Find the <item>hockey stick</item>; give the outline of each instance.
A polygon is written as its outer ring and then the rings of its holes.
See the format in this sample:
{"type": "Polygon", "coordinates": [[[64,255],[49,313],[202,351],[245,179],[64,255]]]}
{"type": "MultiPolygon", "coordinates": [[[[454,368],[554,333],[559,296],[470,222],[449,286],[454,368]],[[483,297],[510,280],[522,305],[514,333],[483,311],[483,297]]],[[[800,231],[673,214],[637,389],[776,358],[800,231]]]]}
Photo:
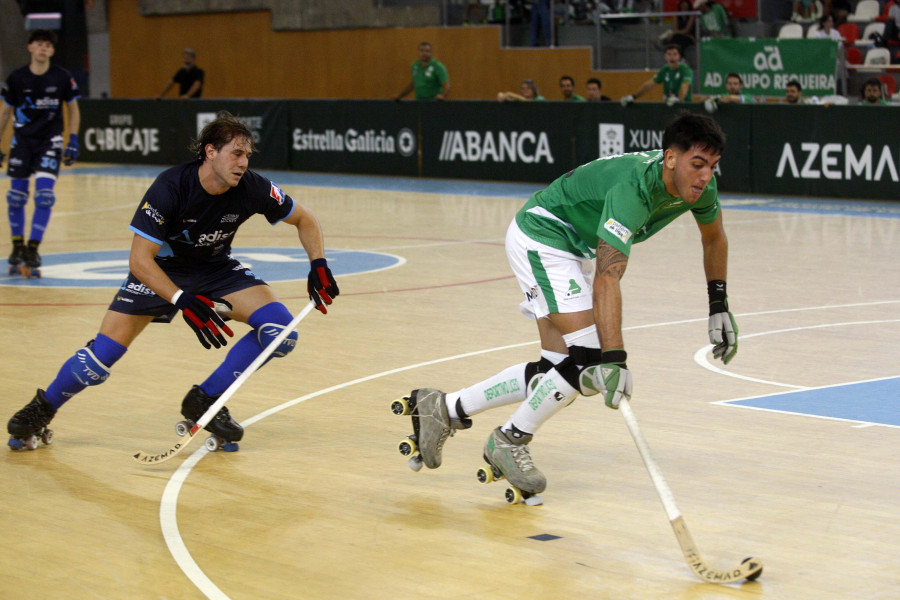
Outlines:
{"type": "Polygon", "coordinates": [[[180,453],[193,439],[215,416],[224,405],[237,391],[254,372],[258,370],[284,340],[288,337],[315,306],[314,302],[310,301],[249,365],[207,410],[187,433],[185,438],[180,439],[175,445],[162,453],[156,454],[149,454],[139,451],[133,455],[134,460],[142,464],[157,464],[168,460],[180,453]]]}
{"type": "Polygon", "coordinates": [[[753,581],[762,574],[763,566],[761,560],[751,557],[747,558],[738,566],[732,569],[723,571],[710,568],[701,557],[674,499],[672,492],[665,480],[640,430],[628,399],[623,398],[620,402],[619,409],[623,416],[664,507],[688,565],[696,576],[705,581],[715,583],[732,583],[744,580],[753,581]]]}

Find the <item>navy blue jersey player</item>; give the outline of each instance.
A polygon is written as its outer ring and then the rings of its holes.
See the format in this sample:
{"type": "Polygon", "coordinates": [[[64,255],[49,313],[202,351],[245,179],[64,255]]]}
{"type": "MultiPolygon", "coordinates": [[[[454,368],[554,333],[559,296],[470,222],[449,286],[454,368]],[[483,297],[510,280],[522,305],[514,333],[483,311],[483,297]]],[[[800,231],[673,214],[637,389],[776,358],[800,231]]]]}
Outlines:
{"type": "MultiPolygon", "coordinates": [[[[77,85],[69,72],[49,61],[55,52],[56,36],[48,30],[34,30],[29,37],[28,50],[31,55],[30,64],[13,71],[8,78],[2,94],[3,102],[0,106],[0,137],[14,112],[13,131],[8,168],[11,185],[7,198],[13,248],[9,261],[9,274],[19,272],[26,276],[39,275],[41,260],[38,250],[50,218],[51,210],[56,198],[54,188],[62,159],[68,166],[77,158],[79,151],[78,133],[80,124],[80,115],[77,99],[79,95],[77,85]],[[25,224],[25,207],[29,194],[29,179],[33,174],[35,178],[34,210],[28,245],[24,242],[25,224]],[[64,151],[62,134],[64,126],[63,110],[67,111],[69,139],[64,151]]],[[[0,151],[0,166],[5,156],[0,151]]]]}
{"type": "MultiPolygon", "coordinates": [[[[323,314],[339,291],[325,258],[323,234],[315,215],[267,179],[248,169],[248,161],[254,147],[252,133],[241,121],[224,112],[203,128],[196,145],[197,159],[160,173],[141,201],[129,228],[134,232],[129,262],[130,272],[108,308],[97,335],[63,364],[53,382],[44,390],[38,389],[35,398],[9,420],[10,447],[33,449],[39,436],[47,442],[48,424],[60,406],[87,386],[99,385],[109,377],[111,367],[152,320],[171,318],[178,310],[206,349],[223,347],[233,334],[221,315],[249,324],[251,329],[233,345],[222,362],[204,382],[191,388],[182,402],[182,415],[195,422],[293,318],[270,287],[231,255],[231,243],[240,225],[254,214],[261,214],[272,224],[283,222],[296,227],[300,241],[311,262],[307,288],[310,297],[323,314]]],[[[223,442],[236,443],[242,436],[243,428],[231,418],[225,406],[206,427],[223,442]]],[[[294,331],[272,355],[281,358],[295,348],[297,335],[294,331]]]]}

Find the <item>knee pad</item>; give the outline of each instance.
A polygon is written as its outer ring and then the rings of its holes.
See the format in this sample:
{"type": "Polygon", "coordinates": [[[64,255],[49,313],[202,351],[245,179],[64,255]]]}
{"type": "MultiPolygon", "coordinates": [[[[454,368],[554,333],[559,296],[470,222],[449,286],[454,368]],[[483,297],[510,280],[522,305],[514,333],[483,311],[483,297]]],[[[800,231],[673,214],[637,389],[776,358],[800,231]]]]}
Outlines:
{"type": "Polygon", "coordinates": [[[602,351],[598,348],[590,348],[579,346],[569,346],[569,355],[563,362],[556,366],[557,370],[572,387],[581,391],[582,395],[588,396],[597,394],[601,390],[597,390],[581,385],[581,374],[586,371],[589,371],[592,367],[600,364],[602,351]]]}
{"type": "Polygon", "coordinates": [[[82,385],[89,386],[99,385],[107,380],[110,374],[109,368],[99,361],[90,348],[87,346],[75,352],[75,360],[70,363],[71,370],[73,375],[82,385]]]}
{"type": "Polygon", "coordinates": [[[27,204],[28,196],[28,192],[15,189],[10,189],[7,194],[7,201],[10,208],[15,209],[23,208],[27,204]]]}
{"type": "Polygon", "coordinates": [[[37,208],[50,209],[55,203],[56,198],[53,189],[35,189],[35,205],[37,208]]]}
{"type": "MultiPolygon", "coordinates": [[[[265,323],[257,329],[257,338],[261,346],[265,348],[285,329],[285,325],[280,325],[276,323],[265,323]]],[[[271,356],[277,358],[284,357],[296,347],[298,336],[297,331],[292,331],[279,345],[273,352],[271,356]]]]}
{"type": "Polygon", "coordinates": [[[525,368],[525,379],[527,392],[529,395],[538,384],[542,375],[547,373],[554,365],[552,361],[545,357],[541,357],[540,361],[526,363],[525,368]]]}

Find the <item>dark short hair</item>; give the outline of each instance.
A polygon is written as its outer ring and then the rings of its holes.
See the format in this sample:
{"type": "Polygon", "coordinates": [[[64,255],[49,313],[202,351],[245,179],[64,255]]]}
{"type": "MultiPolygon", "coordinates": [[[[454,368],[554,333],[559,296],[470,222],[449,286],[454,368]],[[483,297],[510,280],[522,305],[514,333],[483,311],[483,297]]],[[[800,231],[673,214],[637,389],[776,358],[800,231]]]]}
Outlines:
{"type": "Polygon", "coordinates": [[[574,87],[574,80],[571,76],[565,75],[564,75],[559,79],[559,83],[562,83],[562,81],[566,80],[570,81],[573,85],[574,87]]]}
{"type": "Polygon", "coordinates": [[[742,78],[739,73],[733,72],[731,72],[726,75],[726,80],[733,77],[738,79],[741,83],[743,83],[742,78]]]}
{"type": "Polygon", "coordinates": [[[28,45],[36,41],[46,41],[52,44],[56,49],[57,43],[57,35],[52,31],[44,29],[37,29],[32,31],[28,39],[28,45]]]}
{"type": "Polygon", "coordinates": [[[715,120],[709,116],[691,112],[681,111],[665,129],[662,144],[664,149],[672,148],[681,151],[686,151],[695,146],[699,146],[703,150],[720,155],[724,152],[726,135],[715,120]]]}
{"type": "Polygon", "coordinates": [[[588,84],[595,83],[598,87],[602,89],[602,84],[600,79],[595,77],[587,80],[586,85],[588,84]]]}
{"type": "Polygon", "coordinates": [[[205,149],[207,145],[211,145],[218,151],[237,137],[244,137],[250,142],[250,151],[256,151],[252,132],[244,122],[226,111],[220,111],[215,119],[204,126],[196,140],[192,142],[189,149],[201,163],[206,159],[205,149]]]}
{"type": "Polygon", "coordinates": [[[796,87],[798,91],[802,92],[802,87],[798,79],[793,79],[787,83],[785,87],[796,87]]]}
{"type": "Polygon", "coordinates": [[[683,49],[681,45],[676,43],[669,43],[671,44],[667,44],[664,48],[664,52],[665,52],[671,49],[675,49],[679,51],[679,55],[683,57],[684,56],[683,51],[683,49]]]}
{"type": "Polygon", "coordinates": [[[882,86],[882,82],[876,77],[871,77],[865,81],[863,85],[863,89],[869,86],[876,86],[880,89],[882,86]]]}

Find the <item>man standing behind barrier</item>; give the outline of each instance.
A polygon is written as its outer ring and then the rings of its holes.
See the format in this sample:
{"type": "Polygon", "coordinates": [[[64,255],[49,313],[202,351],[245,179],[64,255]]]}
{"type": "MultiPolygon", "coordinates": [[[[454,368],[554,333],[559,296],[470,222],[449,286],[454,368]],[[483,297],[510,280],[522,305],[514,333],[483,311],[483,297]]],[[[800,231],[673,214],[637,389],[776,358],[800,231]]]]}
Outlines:
{"type": "Polygon", "coordinates": [[[393,97],[396,102],[414,90],[416,100],[445,100],[449,97],[450,85],[449,77],[446,67],[439,61],[433,58],[433,49],[431,44],[427,42],[421,42],[418,46],[419,59],[411,65],[411,80],[401,92],[393,97]]]}
{"type": "Polygon", "coordinates": [[[665,47],[664,56],[667,63],[654,76],[643,83],[633,95],[626,95],[620,101],[622,105],[626,106],[631,103],[654,87],[657,83],[662,83],[664,100],[670,106],[680,101],[692,102],[692,85],[693,73],[690,67],[682,61],[682,50],[680,45],[670,44],[665,47]]]}
{"type": "Polygon", "coordinates": [[[196,54],[194,50],[190,48],[186,48],[183,52],[183,65],[168,83],[162,92],[157,96],[157,100],[163,98],[168,91],[175,85],[179,84],[179,99],[197,98],[201,97],[205,74],[204,70],[196,66],[196,54]]]}
{"type": "MultiPolygon", "coordinates": [[[[36,30],[31,33],[27,47],[31,57],[30,64],[13,71],[7,80],[0,109],[0,135],[1,137],[13,112],[15,113],[8,169],[11,185],[7,198],[13,248],[8,260],[10,275],[19,272],[27,277],[40,274],[41,259],[38,249],[50,219],[51,209],[56,199],[54,189],[61,161],[70,166],[77,158],[79,153],[78,131],[80,126],[79,93],[77,85],[69,72],[49,61],[55,52],[56,38],[52,31],[36,30]],[[34,209],[29,241],[24,243],[25,209],[29,193],[29,179],[33,173],[35,180],[34,209]],[[63,106],[67,113],[69,136],[68,144],[63,151],[63,106]]],[[[5,156],[0,151],[0,166],[5,156]]]]}
{"type": "Polygon", "coordinates": [[[743,93],[743,84],[741,76],[737,73],[733,72],[726,75],[726,94],[719,96],[714,96],[709,98],[704,102],[704,106],[707,112],[714,113],[718,108],[718,103],[734,103],[751,104],[756,102],[753,96],[743,93]]]}

